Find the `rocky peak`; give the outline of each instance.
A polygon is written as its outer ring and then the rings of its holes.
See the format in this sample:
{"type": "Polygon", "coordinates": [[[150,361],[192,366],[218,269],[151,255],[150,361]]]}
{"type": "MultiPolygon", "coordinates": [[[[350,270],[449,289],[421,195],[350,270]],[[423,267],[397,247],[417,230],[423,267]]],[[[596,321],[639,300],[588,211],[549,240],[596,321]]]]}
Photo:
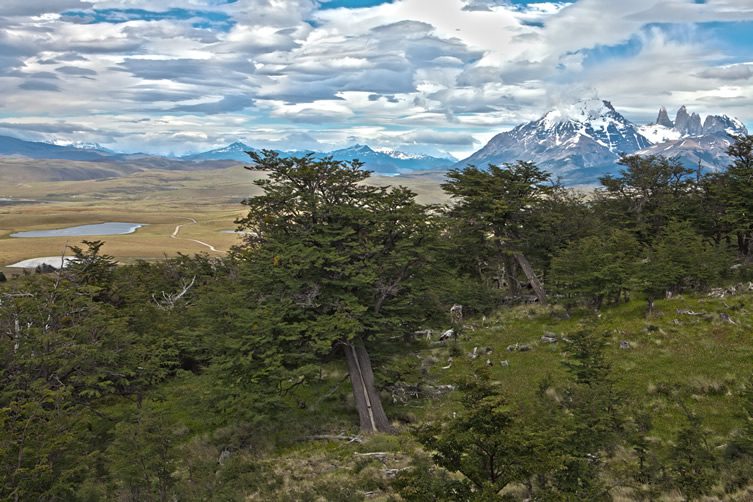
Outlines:
{"type": "Polygon", "coordinates": [[[704,121],[702,129],[704,134],[713,134],[722,133],[736,135],[743,135],[747,134],[747,130],[741,122],[726,115],[708,115],[704,121]]]}
{"type": "Polygon", "coordinates": [[[662,106],[659,111],[655,124],[670,128],[674,127],[674,123],[670,119],[667,112],[666,107],[662,106]]]}
{"type": "Polygon", "coordinates": [[[678,111],[675,119],[674,128],[683,135],[689,135],[693,136],[703,134],[703,129],[700,117],[697,113],[688,114],[686,106],[682,105],[678,111]]]}

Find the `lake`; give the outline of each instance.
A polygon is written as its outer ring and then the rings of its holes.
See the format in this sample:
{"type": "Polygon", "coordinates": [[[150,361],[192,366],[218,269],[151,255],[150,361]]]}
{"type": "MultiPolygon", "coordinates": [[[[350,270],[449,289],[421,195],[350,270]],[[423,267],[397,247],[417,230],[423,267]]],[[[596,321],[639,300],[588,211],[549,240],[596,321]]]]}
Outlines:
{"type": "Polygon", "coordinates": [[[105,223],[84,225],[59,229],[17,232],[9,235],[10,237],[21,238],[60,237],[91,236],[114,235],[120,235],[133,233],[145,224],[136,223],[116,222],[107,222],[105,223]]]}

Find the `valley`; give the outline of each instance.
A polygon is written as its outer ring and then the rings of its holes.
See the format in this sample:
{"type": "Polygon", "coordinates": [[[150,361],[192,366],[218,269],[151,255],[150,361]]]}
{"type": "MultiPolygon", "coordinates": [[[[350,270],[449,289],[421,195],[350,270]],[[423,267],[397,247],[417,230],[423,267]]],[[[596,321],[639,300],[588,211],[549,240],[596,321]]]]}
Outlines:
{"type": "MultiPolygon", "coordinates": [[[[197,253],[222,254],[239,241],[238,235],[229,231],[235,230],[234,220],[246,212],[240,201],[259,192],[253,181],[262,174],[244,170],[240,164],[225,168],[182,171],[154,169],[111,178],[68,181],[37,181],[16,177],[14,172],[18,169],[32,170],[41,161],[29,159],[0,159],[0,179],[3,183],[0,198],[4,201],[0,208],[0,270],[10,277],[22,273],[22,269],[7,266],[25,260],[42,257],[60,256],[67,246],[79,244],[84,239],[105,241],[104,252],[113,256],[121,263],[129,263],[140,259],[153,260],[182,253],[192,255],[197,253]],[[94,224],[104,222],[137,222],[145,225],[131,234],[102,236],[15,238],[9,236],[16,232],[47,230],[94,224]]],[[[443,172],[425,172],[396,177],[374,176],[370,182],[383,185],[402,184],[417,192],[421,201],[429,203],[440,203],[446,200],[439,186],[443,177],[443,172]]],[[[55,160],[58,169],[70,169],[87,162],[55,160]]]]}

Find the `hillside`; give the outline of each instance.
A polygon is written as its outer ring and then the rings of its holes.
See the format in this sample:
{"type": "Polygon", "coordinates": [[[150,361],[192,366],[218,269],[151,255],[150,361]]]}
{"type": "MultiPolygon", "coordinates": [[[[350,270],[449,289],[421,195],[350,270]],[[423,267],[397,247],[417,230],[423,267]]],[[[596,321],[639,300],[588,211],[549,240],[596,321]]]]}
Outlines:
{"type": "MultiPolygon", "coordinates": [[[[427,455],[411,433],[417,423],[450,419],[460,408],[458,386],[486,370],[512,407],[531,406],[542,382],[549,382],[546,392],[552,407],[562,397],[568,372],[563,364],[569,340],[584,327],[606,337],[606,354],[618,387],[628,400],[646,400],[654,411],[650,441],[654,447],[668,451],[686,418],[680,404],[667,390],[673,388],[687,388],[686,401],[702,419],[708,441],[715,445],[722,444],[737,427],[753,350],[748,338],[753,326],[753,296],[747,292],[727,298],[692,296],[659,302],[657,319],[645,320],[642,302],[634,302],[604,311],[598,316],[582,311],[563,321],[561,309],[524,306],[501,310],[490,316],[468,319],[466,333],[457,343],[440,343],[435,339],[445,326],[438,326],[431,342],[423,339],[401,347],[400,354],[376,368],[380,376],[394,382],[383,390],[389,415],[397,418],[398,435],[363,436],[357,443],[344,440],[293,441],[284,451],[263,456],[259,465],[274,487],[258,485],[246,492],[254,501],[273,497],[288,500],[321,497],[330,501],[344,495],[347,485],[348,500],[388,500],[396,494],[395,475],[410,468],[412,457],[427,455]],[[733,312],[734,324],[720,320],[719,314],[733,312]],[[524,343],[530,350],[512,352],[507,348],[524,343]],[[544,336],[557,337],[557,342],[542,341],[544,336]],[[629,349],[620,348],[621,342],[629,342],[629,349]],[[697,316],[677,312],[704,313],[697,316]]],[[[278,434],[287,426],[297,431],[291,435],[358,436],[328,405],[346,398],[341,387],[323,403],[317,401],[315,393],[296,396],[307,405],[279,424],[278,434]],[[329,418],[312,421],[312,414],[329,418]]],[[[637,492],[614,478],[606,482],[616,485],[612,494],[619,500],[638,500],[637,492]]],[[[321,383],[322,389],[335,389],[344,369],[334,365],[327,369],[328,379],[321,383]]],[[[198,391],[199,387],[186,381],[168,389],[171,397],[198,391]]],[[[725,495],[719,485],[714,492],[724,500],[749,500],[753,492],[741,490],[736,496],[725,495]]],[[[239,462],[250,461],[252,450],[237,452],[239,462]]],[[[509,490],[516,500],[522,500],[522,485],[509,490]]],[[[203,413],[199,408],[184,411],[186,415],[203,413]]]]}

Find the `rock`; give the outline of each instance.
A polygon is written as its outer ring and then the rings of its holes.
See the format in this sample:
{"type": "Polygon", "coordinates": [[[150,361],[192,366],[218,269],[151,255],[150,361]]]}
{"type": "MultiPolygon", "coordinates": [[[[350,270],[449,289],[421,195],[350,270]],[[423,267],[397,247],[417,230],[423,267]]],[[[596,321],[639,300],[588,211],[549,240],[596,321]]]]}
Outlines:
{"type": "Polygon", "coordinates": [[[623,340],[622,342],[621,340],[619,347],[624,350],[632,348],[631,347],[631,345],[629,341],[623,340]]]}
{"type": "Polygon", "coordinates": [[[665,127],[670,128],[674,127],[674,123],[670,119],[667,112],[666,107],[662,106],[659,111],[658,118],[657,116],[656,124],[661,125],[665,127]]]}
{"type": "Polygon", "coordinates": [[[523,352],[530,351],[531,349],[529,345],[525,344],[516,343],[512,345],[510,345],[505,349],[509,352],[523,352]]]}
{"type": "Polygon", "coordinates": [[[38,273],[43,274],[55,272],[57,271],[57,268],[53,266],[46,263],[37,266],[35,270],[37,274],[38,273]]]}
{"type": "Polygon", "coordinates": [[[678,314],[683,315],[698,316],[702,316],[706,314],[703,312],[696,312],[691,310],[681,309],[677,309],[676,312],[678,314]]]}
{"type": "Polygon", "coordinates": [[[478,347],[474,347],[472,351],[469,355],[470,358],[472,359],[476,359],[478,356],[478,347]]]}
{"type": "Polygon", "coordinates": [[[719,315],[720,319],[724,322],[727,322],[732,324],[736,324],[734,321],[728,314],[724,313],[720,313],[719,315]]]}
{"type": "Polygon", "coordinates": [[[687,135],[694,136],[702,134],[703,130],[700,117],[697,113],[688,114],[687,109],[684,105],[678,110],[675,120],[674,128],[682,134],[687,135]]]}
{"type": "Polygon", "coordinates": [[[484,353],[487,354],[491,354],[493,351],[494,350],[490,347],[485,347],[484,349],[484,353]]]}
{"type": "Polygon", "coordinates": [[[0,282],[6,282],[7,280],[7,279],[4,273],[2,272],[0,272],[0,282]]]}
{"type": "Polygon", "coordinates": [[[504,367],[509,367],[509,361],[507,360],[501,360],[500,363],[501,366],[504,367]]]}
{"type": "Polygon", "coordinates": [[[549,332],[545,332],[544,336],[541,337],[541,342],[550,344],[555,343],[559,340],[558,336],[554,333],[549,332]]]}
{"type": "Polygon", "coordinates": [[[231,456],[231,451],[226,448],[221,451],[221,452],[218,459],[218,463],[219,465],[223,465],[227,459],[231,456]]]}
{"type": "Polygon", "coordinates": [[[444,331],[440,337],[439,336],[439,341],[445,341],[451,338],[457,338],[456,334],[454,329],[449,329],[445,331],[444,331]]]}
{"type": "Polygon", "coordinates": [[[432,336],[432,330],[428,329],[423,329],[425,330],[419,330],[414,332],[415,337],[423,338],[428,341],[429,340],[431,340],[432,336]]]}
{"type": "Polygon", "coordinates": [[[450,310],[451,319],[453,323],[458,323],[462,322],[463,318],[463,306],[458,304],[454,304],[450,310]]]}
{"type": "Polygon", "coordinates": [[[490,367],[492,366],[492,363],[490,359],[487,359],[486,361],[486,365],[490,367]]]}

